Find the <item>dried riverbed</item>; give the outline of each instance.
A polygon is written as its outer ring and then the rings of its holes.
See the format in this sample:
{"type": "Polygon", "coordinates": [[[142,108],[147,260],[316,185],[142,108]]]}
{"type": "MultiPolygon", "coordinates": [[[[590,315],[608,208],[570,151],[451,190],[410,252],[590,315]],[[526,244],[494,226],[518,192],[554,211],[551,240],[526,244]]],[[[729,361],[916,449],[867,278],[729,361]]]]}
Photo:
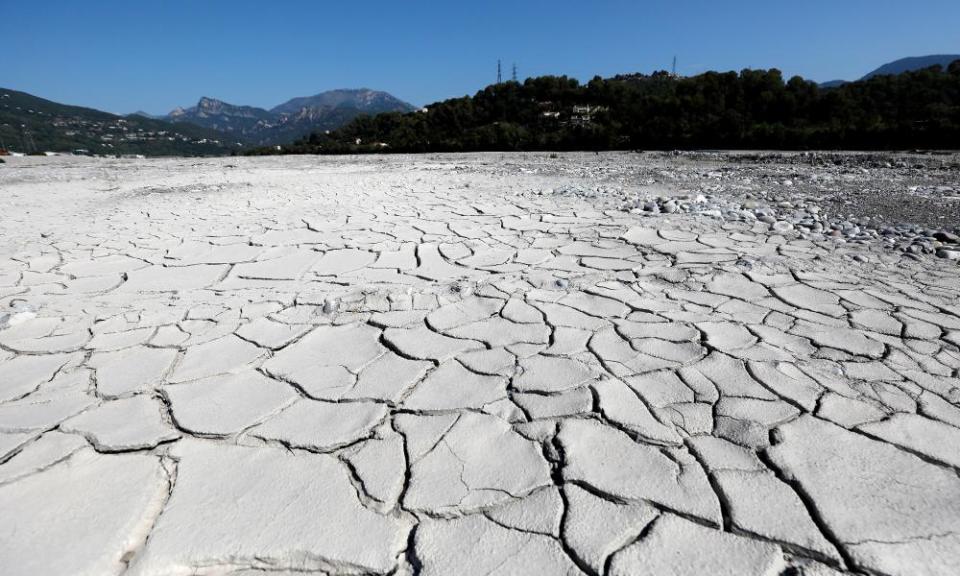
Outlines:
{"type": "Polygon", "coordinates": [[[15,158],[0,167],[0,560],[5,574],[241,574],[314,572],[333,574],[885,574],[953,574],[960,561],[960,199],[957,155],[649,153],[252,158],[137,160],[15,158]]]}

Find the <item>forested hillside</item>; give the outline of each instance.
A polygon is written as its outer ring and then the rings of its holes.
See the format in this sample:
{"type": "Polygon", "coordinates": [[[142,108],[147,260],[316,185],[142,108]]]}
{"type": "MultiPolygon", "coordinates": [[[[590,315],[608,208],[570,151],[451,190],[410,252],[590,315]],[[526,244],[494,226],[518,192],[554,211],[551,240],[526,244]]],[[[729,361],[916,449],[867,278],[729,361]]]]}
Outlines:
{"type": "Polygon", "coordinates": [[[10,89],[0,88],[0,148],[26,153],[81,151],[88,154],[105,155],[132,154],[182,156],[222,155],[230,153],[238,143],[215,131],[185,123],[172,123],[135,115],[124,117],[93,109],[62,104],[10,89]]]}
{"type": "MultiPolygon", "coordinates": [[[[851,149],[960,148],[960,60],[945,69],[938,67],[896,75],[879,76],[833,88],[821,88],[815,83],[796,76],[786,81],[779,70],[748,70],[677,78],[663,72],[647,75],[627,75],[604,79],[597,77],[584,85],[568,77],[542,77],[491,85],[471,97],[451,99],[428,106],[425,111],[361,117],[328,134],[316,133],[282,148],[285,153],[408,152],[506,150],[576,150],[708,148],[851,149]]],[[[253,153],[270,153],[276,150],[259,149],[253,153]]]]}

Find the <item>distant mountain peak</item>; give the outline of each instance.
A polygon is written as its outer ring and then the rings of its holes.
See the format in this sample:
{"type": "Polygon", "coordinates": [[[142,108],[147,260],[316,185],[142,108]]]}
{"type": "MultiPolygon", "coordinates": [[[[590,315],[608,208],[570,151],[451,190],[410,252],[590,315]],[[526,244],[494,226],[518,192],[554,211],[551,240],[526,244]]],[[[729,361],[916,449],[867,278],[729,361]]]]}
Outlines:
{"type": "Polygon", "coordinates": [[[202,96],[194,107],[186,108],[178,107],[168,114],[167,119],[172,121],[187,122],[216,130],[233,134],[245,134],[248,129],[260,122],[271,119],[271,114],[265,110],[255,107],[234,105],[212,97],[202,96]]]}
{"type": "Polygon", "coordinates": [[[199,99],[196,105],[188,108],[176,108],[165,117],[168,121],[186,122],[234,135],[238,135],[251,142],[259,144],[287,143],[316,130],[330,130],[340,127],[362,113],[373,115],[383,112],[407,112],[413,110],[413,106],[400,100],[388,93],[367,88],[330,90],[306,97],[294,98],[270,110],[249,106],[233,105],[216,98],[204,96],[199,99]]]}
{"type": "MultiPolygon", "coordinates": [[[[937,54],[902,58],[882,65],[864,76],[859,80],[867,80],[876,76],[894,75],[921,70],[937,65],[946,69],[954,60],[960,60],[960,54],[955,55],[945,54],[937,54]]],[[[818,84],[822,88],[836,88],[849,83],[845,80],[832,80],[818,84]]]]}
{"type": "Polygon", "coordinates": [[[163,116],[151,114],[142,110],[138,110],[127,115],[128,116],[135,116],[147,118],[152,119],[163,119],[163,116]]]}
{"type": "Polygon", "coordinates": [[[838,79],[820,83],[819,86],[821,88],[836,88],[844,85],[848,83],[847,81],[838,79]]]}
{"type": "Polygon", "coordinates": [[[951,63],[956,60],[960,60],[960,54],[938,54],[936,55],[931,55],[902,58],[888,63],[881,66],[864,76],[863,80],[882,75],[894,75],[906,72],[920,70],[938,65],[946,68],[951,63]]]}
{"type": "Polygon", "coordinates": [[[350,107],[366,113],[376,113],[390,111],[412,111],[414,107],[386,92],[374,90],[367,88],[345,89],[341,88],[325,91],[311,96],[294,98],[271,109],[272,114],[292,114],[297,113],[304,108],[327,108],[350,107]]]}

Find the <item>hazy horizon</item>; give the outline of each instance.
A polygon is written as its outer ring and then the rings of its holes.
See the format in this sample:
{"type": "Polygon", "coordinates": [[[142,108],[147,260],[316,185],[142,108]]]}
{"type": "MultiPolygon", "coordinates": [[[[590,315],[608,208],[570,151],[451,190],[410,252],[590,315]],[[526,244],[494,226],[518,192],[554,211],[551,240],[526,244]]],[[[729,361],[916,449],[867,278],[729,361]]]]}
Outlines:
{"type": "Polygon", "coordinates": [[[378,2],[359,5],[319,5],[292,1],[268,14],[263,6],[251,2],[194,4],[179,1],[148,4],[112,2],[79,5],[63,2],[5,3],[0,33],[9,52],[0,69],[0,85],[56,101],[119,113],[141,110],[157,115],[195,104],[201,96],[268,109],[291,98],[339,88],[366,88],[385,91],[416,106],[473,93],[496,80],[496,59],[502,59],[504,79],[509,79],[515,62],[519,79],[549,74],[571,76],[585,81],[592,77],[669,69],[676,55],[678,72],[685,75],[748,68],[779,68],[787,77],[798,75],[820,82],[837,79],[855,80],[880,65],[903,57],[960,52],[954,23],[960,20],[960,3],[935,0],[919,3],[852,1],[839,6],[823,0],[813,0],[801,8],[749,0],[730,7],[701,1],[678,3],[599,2],[586,7],[570,2],[489,3],[481,6],[407,6],[378,2]]]}

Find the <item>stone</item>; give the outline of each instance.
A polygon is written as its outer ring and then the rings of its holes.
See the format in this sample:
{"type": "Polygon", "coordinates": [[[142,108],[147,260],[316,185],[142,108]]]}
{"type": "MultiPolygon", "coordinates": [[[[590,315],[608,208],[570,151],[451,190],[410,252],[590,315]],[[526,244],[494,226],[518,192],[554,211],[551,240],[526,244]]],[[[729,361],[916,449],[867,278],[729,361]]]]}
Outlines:
{"type": "Polygon", "coordinates": [[[370,265],[377,258],[374,254],[366,251],[355,249],[345,249],[341,250],[333,250],[326,252],[312,268],[312,271],[318,275],[325,276],[335,276],[358,270],[370,265]]]}
{"type": "Polygon", "coordinates": [[[567,504],[567,512],[563,519],[562,535],[564,540],[582,562],[588,566],[597,574],[604,573],[608,557],[628,544],[639,536],[643,531],[659,514],[656,508],[643,502],[620,504],[598,497],[574,484],[567,484],[564,488],[567,504]]]}
{"type": "Polygon", "coordinates": [[[64,433],[57,431],[51,431],[28,443],[24,442],[32,439],[32,435],[22,435],[17,445],[21,449],[9,458],[0,449],[0,460],[5,460],[0,469],[0,484],[5,484],[44,470],[63,461],[82,449],[90,447],[85,439],[77,435],[64,433]]]}
{"type": "Polygon", "coordinates": [[[256,346],[233,335],[228,335],[213,341],[191,347],[178,364],[168,378],[170,382],[179,383],[222,374],[237,373],[249,367],[265,355],[264,351],[256,346]]]}
{"type": "Polygon", "coordinates": [[[164,421],[161,410],[161,404],[152,398],[141,395],[130,398],[110,401],[67,420],[60,425],[60,430],[69,433],[76,433],[85,436],[99,452],[114,452],[149,449],[155,447],[161,443],[177,439],[180,435],[164,421]]]}
{"type": "Polygon", "coordinates": [[[333,570],[350,569],[363,572],[389,572],[394,566],[398,555],[406,546],[410,523],[408,519],[383,515],[364,507],[358,499],[344,466],[332,456],[290,453],[277,448],[226,446],[192,440],[179,443],[172,453],[178,461],[176,486],[143,551],[133,559],[129,571],[131,575],[152,574],[168,570],[189,571],[201,565],[211,569],[230,569],[237,566],[269,567],[273,570],[333,570]],[[234,531],[235,526],[260,526],[265,529],[234,531]]]}
{"type": "Polygon", "coordinates": [[[477,374],[468,370],[457,361],[448,361],[432,372],[407,396],[403,403],[405,408],[421,411],[430,410],[445,410],[471,408],[478,409],[507,396],[506,386],[507,382],[505,378],[477,374]]]}
{"type": "Polygon", "coordinates": [[[311,251],[297,251],[286,255],[254,262],[237,264],[232,270],[232,274],[240,278],[270,280],[296,280],[302,277],[321,256],[315,252],[311,251]]]}
{"type": "Polygon", "coordinates": [[[170,482],[157,457],[143,454],[101,455],[84,448],[64,462],[10,484],[0,485],[0,507],[4,512],[0,525],[0,555],[4,560],[4,572],[13,575],[84,573],[93,574],[119,573],[143,545],[167,498],[170,482]],[[47,553],[51,545],[56,548],[57,554],[47,553]]]}
{"type": "Polygon", "coordinates": [[[702,469],[684,452],[673,452],[669,458],[653,446],[636,442],[622,432],[596,422],[587,420],[567,420],[561,425],[558,438],[562,445],[565,458],[562,476],[566,482],[582,482],[623,501],[651,501],[699,518],[720,526],[720,513],[719,504],[702,469]]]}
{"type": "Polygon", "coordinates": [[[68,355],[56,354],[58,355],[20,356],[0,363],[0,401],[4,402],[22,397],[35,391],[42,384],[51,380],[60,368],[64,366],[69,359],[68,355]]]}
{"type": "Polygon", "coordinates": [[[732,525],[745,532],[758,535],[768,540],[799,548],[836,564],[842,563],[840,555],[833,545],[823,536],[809,515],[800,498],[793,490],[770,473],[761,471],[720,470],[712,474],[728,503],[732,525]]]}
{"type": "Polygon", "coordinates": [[[880,420],[886,416],[886,412],[873,404],[860,399],[849,398],[836,393],[826,393],[821,400],[817,415],[836,424],[849,428],[868,422],[880,420]]]}
{"type": "Polygon", "coordinates": [[[107,398],[116,398],[139,392],[143,392],[154,389],[161,385],[177,356],[177,350],[137,346],[123,350],[94,354],[88,363],[96,369],[97,381],[97,392],[107,398]]]}
{"type": "Polygon", "coordinates": [[[520,391],[534,391],[557,392],[581,386],[595,379],[596,375],[592,369],[584,364],[574,359],[549,357],[539,355],[520,360],[520,367],[522,371],[513,384],[514,388],[520,391]]]}
{"type": "Polygon", "coordinates": [[[559,538],[564,507],[562,498],[558,489],[551,486],[536,491],[525,497],[501,505],[487,512],[486,516],[501,525],[517,530],[542,534],[559,538]]]}
{"type": "Polygon", "coordinates": [[[251,435],[266,440],[278,441],[285,446],[304,449],[316,452],[328,452],[353,443],[369,435],[375,427],[379,425],[387,415],[387,410],[383,405],[370,402],[353,402],[333,403],[310,400],[300,400],[249,431],[251,435]]]}
{"type": "Polygon", "coordinates": [[[504,348],[492,348],[473,351],[468,351],[457,356],[457,360],[468,369],[477,373],[489,375],[501,375],[508,376],[513,374],[516,361],[516,357],[504,348]]]}
{"type": "Polygon", "coordinates": [[[229,268],[224,265],[193,265],[188,267],[175,267],[151,266],[130,272],[126,281],[120,286],[120,290],[126,292],[174,292],[196,290],[213,285],[218,281],[228,272],[229,268]]]}
{"type": "Polygon", "coordinates": [[[425,317],[431,328],[438,331],[445,332],[455,328],[465,326],[491,317],[498,313],[504,306],[504,302],[500,299],[490,298],[471,297],[442,306],[425,317]]]}
{"type": "Polygon", "coordinates": [[[262,421],[291,403],[298,397],[290,387],[252,370],[233,375],[214,376],[184,384],[165,386],[162,392],[170,404],[171,417],[178,427],[200,436],[228,436],[236,434],[262,421]]]}
{"type": "Polygon", "coordinates": [[[391,509],[398,504],[403,491],[406,471],[406,462],[403,437],[391,431],[382,438],[374,438],[358,445],[355,450],[345,453],[343,457],[349,462],[359,477],[365,492],[371,497],[383,503],[391,509]]]}
{"type": "Polygon", "coordinates": [[[880,342],[865,335],[859,331],[843,328],[822,326],[804,322],[800,322],[791,330],[795,334],[810,339],[816,344],[844,351],[857,356],[862,356],[870,358],[881,358],[884,352],[884,345],[880,342]]]}
{"type": "Polygon", "coordinates": [[[141,329],[128,330],[117,332],[109,332],[97,333],[87,344],[88,348],[99,351],[110,351],[117,350],[145,343],[154,333],[154,328],[139,328],[141,329]]]}
{"type": "Polygon", "coordinates": [[[829,292],[811,287],[805,284],[791,284],[772,288],[773,293],[786,302],[796,307],[809,310],[830,316],[841,316],[846,313],[845,309],[839,305],[839,297],[829,292]]]}
{"type": "Polygon", "coordinates": [[[669,514],[665,514],[655,521],[647,537],[625,548],[613,556],[609,571],[610,575],[655,576],[709,574],[714,576],[771,575],[779,574],[786,567],[779,546],[722,532],[699,525],[669,514]]]}
{"type": "Polygon", "coordinates": [[[931,464],[899,449],[808,416],[804,416],[779,428],[781,442],[768,450],[773,463],[780,468],[785,476],[798,484],[816,508],[823,522],[845,549],[855,567],[887,574],[949,574],[960,559],[960,507],[960,478],[947,469],[931,464]]]}
{"type": "Polygon", "coordinates": [[[505,346],[518,343],[537,344],[548,344],[551,331],[545,324],[518,324],[502,318],[496,317],[448,330],[446,333],[457,338],[476,340],[493,347],[505,346]]]}
{"type": "Polygon", "coordinates": [[[96,399],[75,386],[70,386],[63,389],[55,389],[45,392],[39,392],[22,399],[0,404],[0,431],[9,432],[19,432],[42,431],[55,427],[68,418],[83,411],[97,403],[96,399]]]}
{"type": "Polygon", "coordinates": [[[355,384],[355,374],[387,351],[379,342],[379,330],[367,325],[348,324],[343,326],[319,326],[296,342],[286,347],[264,363],[263,368],[267,373],[282,380],[293,382],[313,398],[335,400],[341,397],[355,384]]]}
{"type": "Polygon", "coordinates": [[[645,440],[654,443],[678,446],[682,444],[682,439],[671,423],[658,420],[633,389],[621,381],[613,379],[604,379],[592,384],[599,398],[600,410],[608,419],[629,430],[645,440]]]}
{"type": "Polygon", "coordinates": [[[470,412],[462,412],[449,421],[404,414],[396,419],[398,429],[407,439],[410,461],[410,481],[403,503],[407,509],[424,511],[436,514],[468,511],[499,504],[524,495],[551,483],[548,466],[536,444],[520,436],[499,418],[470,412]],[[411,435],[424,434],[425,449],[417,450],[411,447],[411,435]]]}
{"type": "Polygon", "coordinates": [[[857,429],[869,435],[954,467],[960,469],[960,429],[950,425],[915,414],[898,413],[882,420],[860,424],[857,429]]]}
{"type": "Polygon", "coordinates": [[[485,574],[563,574],[576,575],[583,574],[564,553],[563,549],[556,540],[548,536],[505,528],[481,515],[474,515],[449,520],[427,519],[418,526],[415,532],[414,543],[418,558],[422,564],[421,574],[425,576],[440,576],[452,574],[481,576],[485,574]],[[462,543],[467,541],[471,542],[470,550],[463,550],[462,543]]]}
{"type": "Polygon", "coordinates": [[[587,387],[569,389],[563,392],[551,394],[531,393],[515,393],[511,395],[512,400],[532,419],[553,418],[592,412],[594,399],[593,394],[587,387]]]}
{"type": "Polygon", "coordinates": [[[358,377],[355,385],[351,388],[343,390],[338,397],[342,398],[363,399],[373,399],[396,402],[423,377],[432,366],[430,362],[409,360],[390,352],[386,352],[363,369],[358,377]]]}
{"type": "Polygon", "coordinates": [[[262,347],[277,350],[284,347],[297,339],[310,330],[305,326],[291,325],[277,322],[265,317],[261,317],[241,326],[235,334],[262,347]]]}
{"type": "Polygon", "coordinates": [[[384,331],[384,339],[405,357],[420,360],[433,360],[437,362],[443,362],[465,351],[481,349],[483,347],[480,343],[470,340],[454,338],[439,334],[425,327],[411,329],[389,328],[384,331]]]}

